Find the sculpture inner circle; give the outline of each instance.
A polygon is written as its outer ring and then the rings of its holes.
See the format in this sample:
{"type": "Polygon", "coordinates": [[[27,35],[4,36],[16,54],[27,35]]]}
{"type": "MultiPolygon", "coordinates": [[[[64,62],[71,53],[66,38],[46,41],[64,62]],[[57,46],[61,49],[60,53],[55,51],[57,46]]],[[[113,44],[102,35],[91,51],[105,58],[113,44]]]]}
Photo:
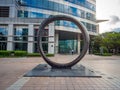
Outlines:
{"type": "Polygon", "coordinates": [[[89,35],[86,29],[83,25],[83,24],[80,23],[80,22],[73,18],[69,16],[63,15],[55,15],[57,16],[53,16],[51,17],[46,19],[41,23],[40,28],[38,32],[38,37],[37,35],[38,39],[37,38],[38,49],[39,51],[44,60],[51,66],[53,67],[51,68],[70,68],[74,65],[78,63],[85,55],[88,49],[89,45],[89,35]],[[42,39],[41,41],[42,36],[41,33],[43,29],[44,31],[45,26],[54,21],[56,21],[57,20],[64,20],[73,22],[77,25],[81,32],[83,36],[84,45],[82,50],[80,54],[77,58],[72,61],[68,63],[63,64],[57,63],[52,61],[46,57],[43,51],[42,44],[42,39]]]}

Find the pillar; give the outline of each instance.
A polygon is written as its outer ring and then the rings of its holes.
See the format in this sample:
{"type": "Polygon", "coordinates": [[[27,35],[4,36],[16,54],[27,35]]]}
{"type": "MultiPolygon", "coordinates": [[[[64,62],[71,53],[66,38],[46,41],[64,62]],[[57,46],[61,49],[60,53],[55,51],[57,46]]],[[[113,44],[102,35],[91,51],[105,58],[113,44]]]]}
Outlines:
{"type": "Polygon", "coordinates": [[[34,36],[33,38],[34,34],[34,25],[33,24],[29,24],[28,27],[28,45],[27,49],[28,53],[33,53],[33,43],[34,45],[33,40],[34,42],[34,36]]]}
{"type": "Polygon", "coordinates": [[[80,54],[80,34],[78,34],[78,54],[80,54]]]}
{"type": "Polygon", "coordinates": [[[55,53],[57,54],[59,50],[58,45],[59,47],[59,34],[57,32],[55,35],[55,53]]]}
{"type": "Polygon", "coordinates": [[[49,28],[48,32],[49,30],[48,35],[49,36],[48,40],[49,44],[48,42],[48,53],[50,54],[54,54],[55,53],[54,50],[55,52],[54,45],[54,40],[55,42],[54,38],[54,34],[55,32],[54,27],[54,23],[50,23],[48,27],[49,28]]]}
{"type": "Polygon", "coordinates": [[[17,12],[15,6],[11,6],[10,8],[9,17],[13,18],[16,17],[17,13],[15,12],[17,12]]]}
{"type": "Polygon", "coordinates": [[[13,49],[13,30],[14,32],[13,24],[9,24],[8,27],[8,32],[7,45],[7,49],[8,51],[12,51],[13,49]]]}

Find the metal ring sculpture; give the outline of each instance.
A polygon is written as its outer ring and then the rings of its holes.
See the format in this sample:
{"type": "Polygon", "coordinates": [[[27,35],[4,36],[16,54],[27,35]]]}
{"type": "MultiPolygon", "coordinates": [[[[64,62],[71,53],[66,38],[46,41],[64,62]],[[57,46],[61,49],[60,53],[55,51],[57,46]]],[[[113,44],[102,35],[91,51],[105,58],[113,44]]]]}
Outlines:
{"type": "Polygon", "coordinates": [[[37,35],[38,39],[37,41],[38,45],[38,49],[41,55],[46,62],[51,66],[53,67],[51,68],[70,68],[74,65],[76,64],[83,58],[87,51],[89,46],[89,35],[86,28],[78,21],[75,19],[69,16],[63,15],[55,15],[57,16],[53,16],[51,17],[46,19],[41,23],[40,28],[38,32],[38,37],[37,35]],[[75,59],[72,61],[68,63],[62,64],[54,62],[47,58],[44,53],[42,47],[41,32],[43,29],[44,31],[45,26],[54,21],[56,21],[57,20],[64,20],[74,22],[78,27],[82,33],[84,42],[83,50],[82,50],[80,55],[75,59]]]}

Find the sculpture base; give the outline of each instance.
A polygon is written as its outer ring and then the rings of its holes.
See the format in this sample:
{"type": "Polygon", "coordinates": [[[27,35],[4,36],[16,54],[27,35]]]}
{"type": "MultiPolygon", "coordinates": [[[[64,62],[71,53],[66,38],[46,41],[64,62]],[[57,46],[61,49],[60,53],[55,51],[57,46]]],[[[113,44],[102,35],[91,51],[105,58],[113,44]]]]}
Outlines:
{"type": "Polygon", "coordinates": [[[92,77],[101,78],[101,76],[97,74],[93,71],[89,69],[88,70],[85,66],[81,65],[76,65],[74,66],[70,69],[62,69],[64,68],[60,69],[52,68],[46,64],[40,64],[38,65],[33,69],[24,75],[24,77],[92,77]]]}

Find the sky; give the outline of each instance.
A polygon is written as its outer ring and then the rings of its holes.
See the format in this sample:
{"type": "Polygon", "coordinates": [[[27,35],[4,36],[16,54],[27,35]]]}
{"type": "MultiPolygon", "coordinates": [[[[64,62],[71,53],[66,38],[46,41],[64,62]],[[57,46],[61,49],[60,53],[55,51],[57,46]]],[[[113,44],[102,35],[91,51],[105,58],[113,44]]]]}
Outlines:
{"type": "Polygon", "coordinates": [[[120,0],[96,0],[96,17],[97,19],[101,19],[104,20],[102,19],[108,20],[110,21],[100,23],[99,25],[100,27],[99,28],[99,32],[102,33],[109,31],[110,31],[115,28],[120,28],[120,0]]]}

